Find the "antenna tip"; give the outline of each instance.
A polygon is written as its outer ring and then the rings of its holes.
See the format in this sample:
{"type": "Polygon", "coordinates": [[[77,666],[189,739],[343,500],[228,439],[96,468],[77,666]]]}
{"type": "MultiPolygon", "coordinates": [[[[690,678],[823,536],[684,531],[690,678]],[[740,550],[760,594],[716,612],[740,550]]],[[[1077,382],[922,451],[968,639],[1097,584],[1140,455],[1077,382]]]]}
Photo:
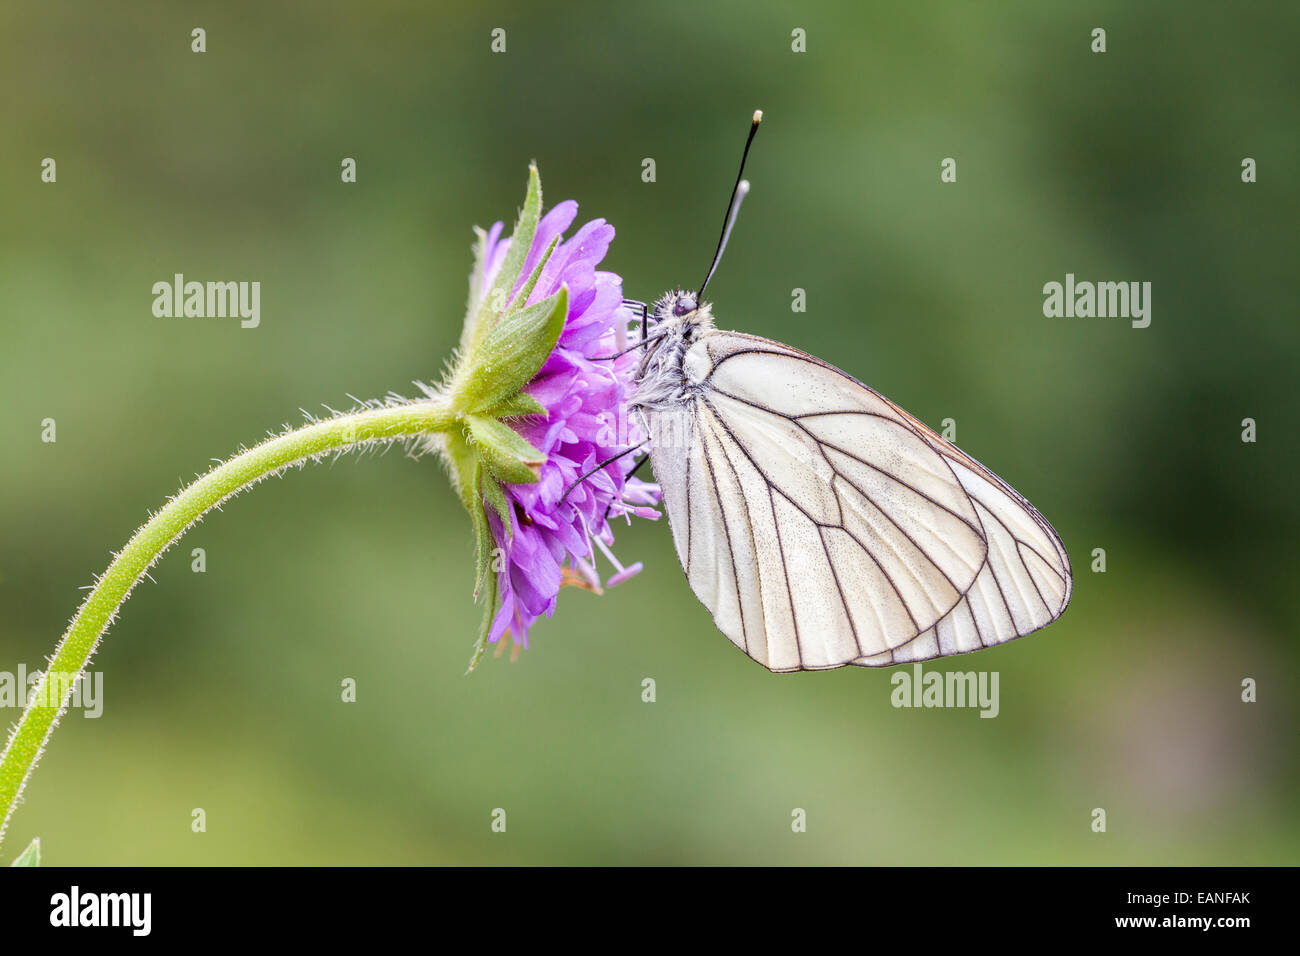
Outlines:
{"type": "Polygon", "coordinates": [[[748,180],[743,179],[738,183],[737,190],[738,196],[746,196],[750,189],[750,184],[748,180]]]}
{"type": "Polygon", "coordinates": [[[763,114],[763,110],[755,110],[753,115],[752,124],[756,127],[761,122],[763,114]]]}

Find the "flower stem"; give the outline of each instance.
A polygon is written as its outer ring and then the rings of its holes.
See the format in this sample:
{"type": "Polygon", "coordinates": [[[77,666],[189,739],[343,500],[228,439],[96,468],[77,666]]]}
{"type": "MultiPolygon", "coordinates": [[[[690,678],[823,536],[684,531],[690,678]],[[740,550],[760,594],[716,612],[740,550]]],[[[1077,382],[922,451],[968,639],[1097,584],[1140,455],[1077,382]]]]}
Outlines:
{"type": "Polygon", "coordinates": [[[97,581],[73,619],[42,676],[28,697],[28,704],[0,757],[0,840],[20,794],[101,638],[136,584],[170,545],[207,511],[264,478],[323,455],[360,446],[459,430],[459,416],[442,400],[430,399],[358,410],[301,427],[268,439],[220,464],[175,495],[135,533],[97,581]]]}

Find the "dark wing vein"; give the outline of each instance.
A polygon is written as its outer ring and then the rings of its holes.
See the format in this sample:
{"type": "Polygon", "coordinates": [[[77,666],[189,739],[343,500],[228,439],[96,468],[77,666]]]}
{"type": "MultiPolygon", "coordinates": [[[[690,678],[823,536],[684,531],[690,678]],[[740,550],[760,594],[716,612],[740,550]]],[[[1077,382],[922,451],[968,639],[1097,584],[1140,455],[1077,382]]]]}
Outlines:
{"type": "MultiPolygon", "coordinates": [[[[971,583],[964,588],[958,585],[941,565],[929,558],[928,552],[888,511],[835,467],[834,463],[821,452],[822,459],[833,472],[861,494],[897,531],[913,545],[948,582],[956,596],[954,603],[939,615],[940,619],[953,609],[976,579],[983,565],[975,569],[971,583]]],[[[819,521],[790,497],[782,491],[782,496],[797,510],[803,514],[816,528],[835,528],[845,531],[872,560],[891,584],[915,626],[921,628],[909,605],[889,573],[864,544],[862,540],[847,527],[843,520],[843,506],[836,491],[836,502],[841,512],[840,524],[829,525],[819,521]]],[[[794,422],[818,445],[819,453],[823,446],[830,447],[870,467],[923,498],[934,503],[939,507],[956,517],[978,534],[984,540],[987,552],[987,537],[983,528],[976,528],[962,516],[939,504],[926,494],[900,478],[874,466],[847,452],[832,443],[824,441],[798,422],[794,422]]],[[[706,404],[714,417],[751,462],[769,487],[769,491],[776,488],[739,438],[733,431],[714,406],[706,399],[699,399],[706,404]]],[[[924,582],[902,557],[895,551],[899,565],[906,569],[921,588],[925,590],[924,582]]],[[[788,420],[788,417],[757,404],[740,399],[739,400],[718,388],[718,392],[750,406],[763,409],[788,420]]],[[[961,485],[954,472],[953,478],[956,485],[969,500],[970,496],[961,485]]],[[[875,416],[887,421],[894,421],[884,416],[875,416]]],[[[889,542],[881,540],[885,545],[889,542]]]]}
{"type": "MultiPolygon", "coordinates": [[[[803,670],[803,658],[801,638],[799,634],[798,617],[789,580],[788,567],[785,557],[785,553],[780,531],[780,524],[776,517],[774,499],[774,490],[771,484],[767,483],[770,510],[773,518],[783,575],[785,582],[790,609],[790,615],[793,626],[797,653],[799,660],[799,668],[803,670]]],[[[769,661],[771,657],[769,648],[769,661]]]]}
{"type": "MultiPolygon", "coordinates": [[[[890,574],[853,531],[845,526],[842,521],[837,525],[824,525],[797,502],[793,501],[789,496],[781,492],[782,496],[786,500],[812,523],[815,528],[832,528],[844,531],[872,561],[889,583],[914,626],[918,629],[917,633],[920,634],[920,626],[906,599],[890,574]]],[[[719,414],[716,408],[706,399],[699,399],[709,410],[715,421],[726,431],[732,442],[750,462],[768,488],[769,498],[774,490],[779,491],[768,478],[766,473],[758,464],[740,439],[736,436],[727,423],[719,414]]],[[[779,525],[776,521],[774,509],[773,510],[773,520],[777,527],[779,538],[779,525]]],[[[953,585],[959,592],[958,602],[960,599],[960,595],[965,593],[953,585]]],[[[828,460],[827,465],[834,470],[834,466],[828,460]]],[[[791,600],[792,616],[794,607],[793,600],[791,600]]],[[[784,554],[782,550],[782,563],[784,568],[784,554]]],[[[884,514],[885,512],[877,506],[877,510],[884,514]]],[[[788,570],[787,572],[787,589],[788,587],[788,570]]],[[[841,477],[840,472],[834,472],[841,477]]],[[[907,534],[900,528],[901,533],[907,534]]],[[[918,545],[918,549],[925,553],[918,545]]]]}
{"type": "Polygon", "coordinates": [[[714,490],[714,498],[717,503],[730,558],[733,585],[735,588],[738,613],[740,618],[743,649],[748,654],[748,641],[745,623],[745,610],[740,591],[739,573],[725,506],[722,501],[711,458],[701,439],[702,457],[708,470],[710,482],[714,490]]]}
{"type": "MultiPolygon", "coordinates": [[[[843,531],[874,564],[888,582],[916,629],[913,638],[889,650],[890,659],[896,660],[900,650],[932,631],[938,656],[945,655],[939,632],[940,624],[948,619],[956,642],[956,621],[951,619],[959,607],[963,607],[981,645],[991,646],[971,602],[970,593],[986,570],[990,576],[1013,631],[1020,631],[997,567],[991,560],[989,548],[996,546],[1000,557],[1010,570],[1013,566],[1005,549],[990,536],[984,517],[985,512],[1004,529],[1016,546],[1014,558],[1021,563],[1040,602],[1053,621],[1068,603],[1070,587],[1070,562],[1059,536],[1029,501],[999,476],[962,451],[878,392],[829,363],[796,349],[782,345],[781,349],[753,348],[736,349],[716,360],[708,376],[711,380],[719,367],[729,359],[742,355],[756,353],[807,361],[831,371],[856,384],[897,413],[896,417],[860,409],[845,409],[841,411],[819,411],[796,416],[786,415],[762,403],[741,397],[710,382],[710,388],[731,399],[793,422],[814,441],[831,471],[857,490],[914,546],[928,558],[928,553],[879,503],[840,472],[824,451],[829,448],[873,470],[911,491],[934,506],[960,520],[978,534],[985,544],[985,555],[968,586],[960,589],[940,565],[931,561],[958,594],[956,603],[923,632],[909,604],[887,570],[856,535],[845,526],[839,492],[834,494],[841,511],[839,526],[823,524],[793,499],[775,486],[719,412],[707,399],[701,399],[717,422],[754,467],[766,485],[784,570],[784,546],[780,539],[780,526],[776,519],[773,494],[778,493],[818,529],[818,536],[835,582],[836,589],[860,653],[862,649],[840,580],[826,544],[824,531],[833,527],[843,531]],[[813,433],[802,419],[850,413],[868,416],[903,426],[937,454],[954,482],[971,506],[978,525],[900,477],[813,433]],[[1049,560],[1033,543],[1024,540],[1008,524],[967,489],[954,468],[954,463],[958,463],[986,481],[1029,517],[1056,550],[1056,561],[1049,560]],[[1021,548],[1031,553],[1062,582],[1064,593],[1059,607],[1053,610],[1036,581],[1035,572],[1021,554],[1021,548]]],[[[798,635],[797,613],[786,569],[786,586],[802,668],[803,657],[798,635]]],[[[1015,586],[1033,621],[1037,617],[1027,596],[1012,574],[1009,584],[1015,586]]],[[[720,443],[737,486],[743,490],[735,464],[724,444],[720,443]]],[[[749,531],[756,558],[758,553],[751,522],[749,531]]],[[[871,605],[883,634],[884,628],[873,601],[871,605]]],[[[761,604],[761,580],[756,583],[761,604]]],[[[736,333],[725,333],[737,337],[754,338],[736,333]]]]}
{"type": "MultiPolygon", "coordinates": [[[[957,519],[983,538],[984,530],[973,525],[966,516],[960,514],[900,477],[864,459],[831,441],[821,438],[804,425],[801,419],[846,414],[855,414],[876,418],[907,428],[907,424],[894,418],[860,410],[841,412],[813,413],[792,418],[759,403],[750,401],[715,387],[716,392],[734,400],[793,422],[818,445],[819,449],[829,448],[869,468],[908,490],[957,519]]],[[[925,549],[876,500],[839,471],[823,451],[822,458],[836,474],[847,481],[881,512],[893,526],[925,555],[925,549]]],[[[956,474],[952,473],[954,484],[970,502],[971,497],[962,485],[956,474]]],[[[935,567],[945,576],[958,594],[963,592],[936,563],[935,567]]],[[[923,442],[943,460],[942,453],[922,437],[923,442]]],[[[711,409],[717,418],[717,410],[710,404],[711,409]]]]}
{"type": "MultiPolygon", "coordinates": [[[[860,656],[864,653],[849,606],[833,560],[826,544],[824,531],[827,530],[822,526],[813,525],[817,528],[818,538],[832,575],[839,598],[860,656]]],[[[875,614],[874,603],[871,608],[875,614]]],[[[881,628],[882,634],[884,629],[882,623],[881,628]]],[[[879,623],[879,617],[877,613],[877,620],[879,623]]]]}
{"type": "MultiPolygon", "coordinates": [[[[761,624],[764,634],[766,631],[766,612],[762,599],[762,586],[761,577],[758,573],[759,549],[754,534],[753,523],[745,520],[745,526],[749,535],[751,552],[754,557],[756,578],[754,582],[758,599],[759,610],[762,617],[761,624]]],[[[718,444],[722,451],[724,459],[731,474],[737,488],[741,490],[743,497],[743,487],[741,483],[739,474],[724,444],[719,439],[718,444]]],[[[742,602],[741,609],[743,627],[744,607],[742,602]]],[[[733,570],[735,564],[733,551],[733,570]]],[[[737,579],[737,586],[739,589],[739,583],[737,579]]]]}

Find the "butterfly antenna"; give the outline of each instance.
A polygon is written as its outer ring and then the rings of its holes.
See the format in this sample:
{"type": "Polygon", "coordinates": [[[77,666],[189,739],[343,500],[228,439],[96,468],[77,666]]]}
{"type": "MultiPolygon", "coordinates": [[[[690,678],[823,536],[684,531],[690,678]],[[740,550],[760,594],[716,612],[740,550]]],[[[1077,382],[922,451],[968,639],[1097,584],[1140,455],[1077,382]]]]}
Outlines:
{"type": "Polygon", "coordinates": [[[737,216],[742,201],[749,190],[749,183],[742,178],[747,156],[762,118],[762,110],[756,110],[753,115],[752,123],[744,149],[736,183],[730,198],[722,232],[710,269],[696,296],[697,302],[701,300],[707,286],[718,266],[737,216]]]}

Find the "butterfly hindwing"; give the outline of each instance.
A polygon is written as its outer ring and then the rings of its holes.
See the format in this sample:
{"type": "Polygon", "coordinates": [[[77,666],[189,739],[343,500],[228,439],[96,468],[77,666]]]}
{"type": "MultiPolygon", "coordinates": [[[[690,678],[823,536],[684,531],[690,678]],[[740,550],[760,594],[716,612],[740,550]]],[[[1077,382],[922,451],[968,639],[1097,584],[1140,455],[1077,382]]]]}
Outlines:
{"type": "Polygon", "coordinates": [[[729,639],[770,670],[824,669],[851,664],[878,666],[978,649],[1028,633],[1057,618],[1070,598],[1070,571],[1063,545],[1042,516],[1000,479],[870,388],[828,364],[793,348],[754,336],[710,330],[700,336],[687,360],[699,379],[687,405],[649,411],[651,435],[671,432],[677,441],[652,444],[652,460],[661,484],[677,551],[693,590],[729,639]],[[676,419],[672,430],[661,427],[668,415],[676,419]]]}

